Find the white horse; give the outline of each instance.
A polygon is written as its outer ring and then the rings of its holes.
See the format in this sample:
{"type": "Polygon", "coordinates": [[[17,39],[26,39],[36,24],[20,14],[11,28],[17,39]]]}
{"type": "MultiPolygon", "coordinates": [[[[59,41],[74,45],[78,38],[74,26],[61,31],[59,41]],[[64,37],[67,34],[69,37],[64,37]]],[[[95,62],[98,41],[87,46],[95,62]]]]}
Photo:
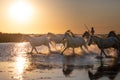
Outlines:
{"type": "Polygon", "coordinates": [[[51,42],[54,42],[55,44],[54,48],[55,47],[56,49],[56,44],[58,44],[62,43],[64,47],[65,45],[65,41],[62,41],[64,37],[64,35],[60,35],[60,34],[57,35],[49,32],[47,35],[49,38],[51,44],[53,44],[51,42]]]}
{"type": "Polygon", "coordinates": [[[104,49],[110,48],[114,48],[117,49],[118,52],[120,50],[119,46],[120,48],[120,42],[117,38],[113,37],[105,38],[105,39],[95,36],[90,36],[88,43],[88,45],[91,45],[93,41],[96,45],[97,44],[98,47],[101,51],[101,57],[103,52],[105,56],[107,57],[109,57],[105,54],[104,49]]]}
{"type": "Polygon", "coordinates": [[[38,54],[37,48],[36,50],[36,46],[40,46],[43,45],[48,46],[50,52],[51,52],[49,44],[49,38],[48,40],[47,36],[44,35],[39,37],[33,37],[26,35],[24,35],[24,38],[28,41],[29,41],[32,47],[31,53],[32,52],[34,48],[35,50],[38,54]]]}
{"type": "Polygon", "coordinates": [[[63,54],[63,53],[67,48],[72,47],[73,49],[73,53],[75,53],[74,48],[80,47],[82,50],[82,46],[83,46],[87,49],[88,49],[85,41],[84,38],[80,37],[73,37],[70,35],[68,34],[70,33],[66,33],[64,34],[65,36],[63,40],[66,39],[66,44],[67,42],[66,48],[60,53],[63,54]]]}

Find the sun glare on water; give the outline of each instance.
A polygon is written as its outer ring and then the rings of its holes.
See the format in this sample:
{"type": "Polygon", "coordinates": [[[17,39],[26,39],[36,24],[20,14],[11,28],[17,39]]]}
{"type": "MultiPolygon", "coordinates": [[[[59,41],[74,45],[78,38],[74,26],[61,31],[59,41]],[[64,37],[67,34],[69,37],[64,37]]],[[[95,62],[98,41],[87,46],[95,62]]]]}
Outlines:
{"type": "Polygon", "coordinates": [[[14,46],[20,49],[16,50],[16,54],[14,66],[15,67],[14,72],[16,74],[13,75],[13,79],[18,80],[23,80],[23,75],[26,70],[29,66],[30,63],[29,62],[28,56],[26,54],[24,48],[26,48],[25,45],[27,44],[23,43],[18,43],[20,44],[17,44],[14,46]]]}
{"type": "Polygon", "coordinates": [[[23,0],[19,0],[17,1],[12,4],[11,5],[9,8],[9,14],[12,20],[13,19],[15,21],[22,22],[26,21],[32,18],[34,11],[33,7],[31,7],[33,6],[23,0]]]}
{"type": "Polygon", "coordinates": [[[15,73],[13,78],[16,79],[23,80],[23,74],[25,70],[26,66],[27,68],[27,63],[25,58],[24,57],[20,55],[21,56],[16,57],[15,68],[15,73]]]}

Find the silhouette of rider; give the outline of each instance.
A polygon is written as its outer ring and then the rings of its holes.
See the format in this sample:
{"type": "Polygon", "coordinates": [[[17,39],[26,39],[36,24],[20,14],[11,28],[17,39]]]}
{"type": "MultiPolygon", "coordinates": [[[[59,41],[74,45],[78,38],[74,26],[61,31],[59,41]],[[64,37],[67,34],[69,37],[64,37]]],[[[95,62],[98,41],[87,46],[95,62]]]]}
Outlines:
{"type": "Polygon", "coordinates": [[[94,35],[95,31],[93,27],[91,29],[91,34],[94,35]]]}

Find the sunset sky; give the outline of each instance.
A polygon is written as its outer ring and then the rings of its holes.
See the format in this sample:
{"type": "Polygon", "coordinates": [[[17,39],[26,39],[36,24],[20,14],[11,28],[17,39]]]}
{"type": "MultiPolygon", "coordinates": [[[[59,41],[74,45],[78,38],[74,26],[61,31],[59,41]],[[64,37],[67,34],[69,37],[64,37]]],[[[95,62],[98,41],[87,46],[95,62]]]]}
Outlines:
{"type": "Polygon", "coordinates": [[[107,33],[111,30],[115,30],[118,33],[120,33],[120,0],[0,0],[0,32],[7,33],[33,33],[38,34],[51,32],[56,33],[63,33],[68,29],[72,30],[75,33],[82,33],[86,30],[87,30],[84,25],[85,23],[90,29],[93,25],[94,29],[95,27],[96,33],[107,33]]]}

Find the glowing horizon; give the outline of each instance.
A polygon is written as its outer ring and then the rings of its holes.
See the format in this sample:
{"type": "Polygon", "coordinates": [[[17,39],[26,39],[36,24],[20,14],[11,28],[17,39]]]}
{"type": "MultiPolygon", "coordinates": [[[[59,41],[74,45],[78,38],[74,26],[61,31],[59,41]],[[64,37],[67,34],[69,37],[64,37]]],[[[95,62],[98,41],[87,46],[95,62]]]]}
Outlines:
{"type": "Polygon", "coordinates": [[[72,30],[75,34],[76,33],[80,34],[87,30],[84,25],[84,24],[88,25],[89,30],[93,25],[94,29],[95,27],[96,33],[107,33],[111,30],[113,30],[117,32],[118,33],[120,33],[120,28],[119,30],[120,24],[119,22],[120,18],[120,10],[119,12],[120,6],[120,1],[106,0],[101,1],[99,0],[92,1],[88,0],[65,0],[41,0],[1,0],[0,3],[0,28],[0,32],[7,33],[25,33],[42,34],[50,32],[57,33],[63,33],[68,29],[72,30]]]}

